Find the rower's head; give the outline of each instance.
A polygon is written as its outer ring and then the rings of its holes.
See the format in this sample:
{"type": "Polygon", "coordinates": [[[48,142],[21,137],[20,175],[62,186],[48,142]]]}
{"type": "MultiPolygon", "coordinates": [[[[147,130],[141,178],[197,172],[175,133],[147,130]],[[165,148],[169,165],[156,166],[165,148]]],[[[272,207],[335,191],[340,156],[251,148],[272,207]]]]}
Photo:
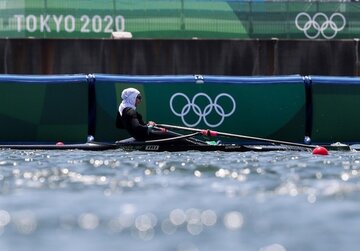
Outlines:
{"type": "Polygon", "coordinates": [[[142,99],[142,97],[140,93],[139,93],[136,98],[135,106],[137,106],[141,103],[142,99]]]}
{"type": "Polygon", "coordinates": [[[142,98],[140,93],[137,89],[133,88],[127,88],[122,91],[121,97],[123,100],[124,101],[129,104],[136,107],[136,106],[140,104],[142,98]]]}

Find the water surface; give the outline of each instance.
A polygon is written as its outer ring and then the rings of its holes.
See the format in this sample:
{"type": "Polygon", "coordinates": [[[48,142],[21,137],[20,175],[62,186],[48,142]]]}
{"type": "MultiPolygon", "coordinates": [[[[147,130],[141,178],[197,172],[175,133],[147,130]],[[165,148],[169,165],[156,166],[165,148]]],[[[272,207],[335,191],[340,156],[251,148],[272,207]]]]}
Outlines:
{"type": "Polygon", "coordinates": [[[215,152],[202,153],[198,152],[163,153],[125,152],[119,150],[98,152],[82,151],[36,151],[0,150],[0,251],[85,250],[89,251],[108,250],[204,251],[233,250],[255,251],[358,250],[360,243],[358,236],[360,232],[360,154],[356,152],[332,152],[327,156],[315,156],[308,152],[231,153],[215,152]]]}

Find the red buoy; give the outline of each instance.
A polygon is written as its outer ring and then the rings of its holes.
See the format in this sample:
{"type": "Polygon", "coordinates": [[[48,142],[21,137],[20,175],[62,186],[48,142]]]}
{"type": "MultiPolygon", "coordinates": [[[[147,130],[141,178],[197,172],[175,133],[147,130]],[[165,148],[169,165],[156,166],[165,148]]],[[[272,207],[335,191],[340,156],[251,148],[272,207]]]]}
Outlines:
{"type": "Polygon", "coordinates": [[[65,144],[62,142],[57,142],[56,145],[59,146],[63,146],[65,144]]]}
{"type": "Polygon", "coordinates": [[[325,147],[317,146],[317,147],[313,149],[312,153],[318,155],[328,155],[328,151],[325,147]]]}

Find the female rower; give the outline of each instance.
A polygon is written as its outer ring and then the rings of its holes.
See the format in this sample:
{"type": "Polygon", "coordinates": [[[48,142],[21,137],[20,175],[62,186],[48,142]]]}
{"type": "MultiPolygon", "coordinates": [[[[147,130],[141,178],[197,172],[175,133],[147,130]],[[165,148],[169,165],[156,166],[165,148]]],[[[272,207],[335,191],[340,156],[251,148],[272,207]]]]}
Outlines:
{"type": "Polygon", "coordinates": [[[164,128],[158,128],[154,129],[154,126],[156,126],[156,122],[150,121],[146,124],[143,120],[142,115],[135,110],[141,104],[142,98],[141,94],[137,89],[133,88],[128,88],[123,90],[121,95],[122,101],[119,107],[116,120],[116,127],[119,128],[126,129],[130,135],[138,141],[142,141],[165,138],[174,137],[172,133],[167,132],[164,128]]]}

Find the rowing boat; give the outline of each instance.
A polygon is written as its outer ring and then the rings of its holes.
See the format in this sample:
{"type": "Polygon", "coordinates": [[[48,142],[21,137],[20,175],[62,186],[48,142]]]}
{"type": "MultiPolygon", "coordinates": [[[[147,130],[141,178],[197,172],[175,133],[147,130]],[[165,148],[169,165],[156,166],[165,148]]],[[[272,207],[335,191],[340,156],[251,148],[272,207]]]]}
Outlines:
{"type": "MultiPolygon", "coordinates": [[[[213,144],[213,142],[208,142],[205,144],[184,144],[165,142],[150,142],[136,141],[131,138],[113,143],[101,142],[90,142],[79,144],[4,144],[0,145],[0,149],[31,150],[74,150],[97,151],[114,150],[116,149],[126,151],[164,152],[196,151],[209,152],[217,151],[228,152],[247,152],[251,151],[256,152],[285,151],[309,151],[309,149],[301,147],[282,145],[256,145],[234,144],[213,144]]],[[[328,150],[343,151],[347,151],[351,149],[348,145],[327,145],[325,146],[328,150]]]]}
{"type": "MultiPolygon", "coordinates": [[[[192,151],[203,151],[201,152],[210,151],[237,152],[247,152],[252,151],[257,152],[280,151],[291,150],[290,148],[289,147],[265,145],[251,145],[229,144],[221,144],[215,145],[207,144],[209,145],[186,144],[156,144],[152,143],[148,144],[145,144],[141,142],[125,143],[117,142],[117,147],[126,151],[138,151],[159,152],[163,152],[167,151],[169,152],[192,151]]],[[[296,150],[293,148],[292,150],[296,150]]],[[[296,149],[297,150],[301,149],[296,149]]]]}
{"type": "Polygon", "coordinates": [[[150,144],[142,142],[125,143],[117,142],[119,143],[91,142],[92,143],[74,144],[65,144],[61,145],[51,144],[11,144],[0,145],[0,149],[30,150],[76,150],[99,151],[118,149],[126,151],[136,151],[159,152],[163,152],[168,151],[168,152],[191,151],[212,151],[235,152],[245,152],[252,151],[259,152],[278,151],[295,150],[299,151],[305,149],[282,146],[260,145],[250,145],[228,144],[211,145],[171,144],[158,144],[150,143],[150,144]]]}
{"type": "MultiPolygon", "coordinates": [[[[145,141],[138,141],[133,138],[117,141],[113,143],[103,142],[98,142],[91,140],[85,143],[77,144],[65,144],[61,142],[54,144],[0,144],[0,149],[36,150],[84,150],[99,151],[119,149],[126,151],[168,152],[189,151],[212,151],[235,152],[247,152],[251,151],[256,152],[283,151],[305,151],[314,150],[320,146],[310,145],[255,137],[235,134],[190,128],[161,124],[165,128],[190,131],[193,133],[182,135],[184,134],[174,133],[174,137],[169,138],[145,141]],[[208,141],[200,140],[194,137],[199,135],[215,137],[227,137],[257,141],[261,141],[262,144],[221,143],[213,141],[208,141]]],[[[332,145],[322,146],[328,154],[326,150],[347,151],[353,149],[349,145],[337,143],[332,145]]]]}

